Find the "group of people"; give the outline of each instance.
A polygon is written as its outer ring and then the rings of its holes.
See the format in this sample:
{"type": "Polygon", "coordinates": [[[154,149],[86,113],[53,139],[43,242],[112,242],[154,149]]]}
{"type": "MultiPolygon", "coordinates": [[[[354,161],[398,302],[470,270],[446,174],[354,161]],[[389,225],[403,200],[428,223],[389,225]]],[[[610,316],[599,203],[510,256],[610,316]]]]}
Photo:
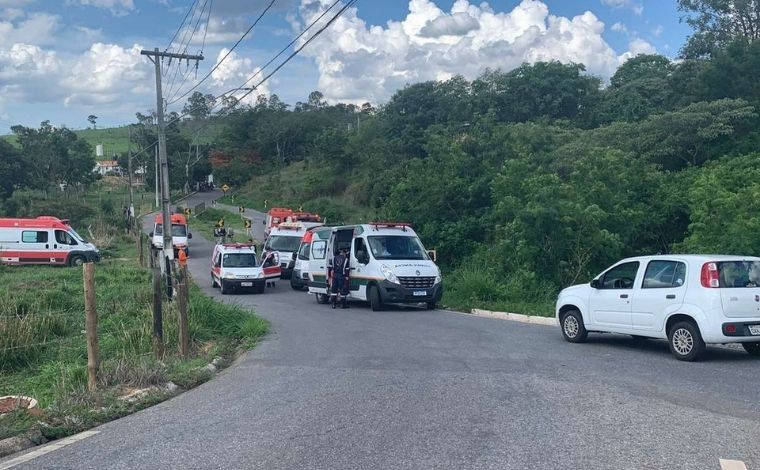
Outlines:
{"type": "Polygon", "coordinates": [[[228,229],[221,225],[217,223],[214,227],[213,234],[217,244],[223,244],[228,241],[232,242],[234,235],[232,228],[228,229]]]}

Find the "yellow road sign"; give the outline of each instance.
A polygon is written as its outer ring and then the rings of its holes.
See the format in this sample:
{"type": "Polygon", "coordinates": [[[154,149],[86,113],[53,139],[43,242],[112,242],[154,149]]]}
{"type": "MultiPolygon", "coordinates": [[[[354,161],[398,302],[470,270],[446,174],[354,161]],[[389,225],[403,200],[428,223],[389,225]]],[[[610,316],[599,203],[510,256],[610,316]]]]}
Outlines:
{"type": "Polygon", "coordinates": [[[221,189],[224,193],[228,192],[230,188],[229,187],[227,184],[224,184],[221,189]]]}
{"type": "Polygon", "coordinates": [[[245,207],[243,206],[239,206],[239,212],[242,213],[240,214],[245,213],[245,207]]]}
{"type": "Polygon", "coordinates": [[[249,229],[253,226],[252,225],[251,219],[245,219],[244,224],[244,228],[249,229]]]}
{"type": "Polygon", "coordinates": [[[224,219],[222,218],[218,220],[217,225],[220,227],[224,227],[225,223],[224,219]]]}
{"type": "Polygon", "coordinates": [[[192,210],[189,208],[185,208],[184,212],[186,216],[190,216],[192,214],[192,210]]]}

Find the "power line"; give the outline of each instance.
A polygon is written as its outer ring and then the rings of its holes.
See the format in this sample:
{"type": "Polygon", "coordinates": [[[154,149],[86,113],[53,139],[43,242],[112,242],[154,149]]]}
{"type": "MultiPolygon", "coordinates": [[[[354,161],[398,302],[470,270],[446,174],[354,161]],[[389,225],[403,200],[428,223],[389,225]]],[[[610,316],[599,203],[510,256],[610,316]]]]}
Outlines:
{"type": "MultiPolygon", "coordinates": [[[[180,50],[177,51],[181,53],[186,53],[188,48],[199,28],[200,22],[203,17],[205,11],[208,4],[209,0],[204,0],[203,6],[202,6],[197,20],[190,36],[185,43],[185,39],[195,16],[195,11],[193,14],[183,36],[183,40],[180,44],[180,50]]],[[[166,94],[169,95],[174,90],[178,74],[181,67],[181,60],[178,59],[174,74],[167,88],[166,94]]],[[[182,82],[176,90],[182,86],[190,75],[191,70],[188,62],[187,67],[187,71],[182,82]]],[[[208,29],[208,23],[207,22],[204,29],[208,29]]],[[[202,49],[199,54],[203,53],[202,49]]],[[[197,62],[196,64],[196,71],[197,69],[197,62]]]]}
{"type": "Polygon", "coordinates": [[[195,8],[195,4],[196,4],[198,0],[194,0],[192,5],[191,5],[177,30],[175,32],[165,50],[166,52],[170,48],[174,40],[182,29],[186,20],[190,13],[191,12],[193,12],[195,8]]]}
{"type": "Polygon", "coordinates": [[[270,9],[277,0],[271,0],[267,6],[253,23],[247,30],[227,52],[201,80],[188,90],[184,94],[173,100],[168,102],[167,105],[170,105],[182,99],[188,95],[212,75],[212,74],[245,38],[253,29],[270,9]]]}

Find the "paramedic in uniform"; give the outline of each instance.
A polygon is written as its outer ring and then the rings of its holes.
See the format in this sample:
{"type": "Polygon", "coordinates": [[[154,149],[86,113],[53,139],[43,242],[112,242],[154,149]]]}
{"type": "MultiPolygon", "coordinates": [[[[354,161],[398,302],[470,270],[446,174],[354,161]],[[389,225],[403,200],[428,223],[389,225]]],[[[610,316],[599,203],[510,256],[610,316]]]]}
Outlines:
{"type": "Polygon", "coordinates": [[[342,308],[348,308],[347,304],[348,286],[348,279],[350,271],[349,262],[346,248],[341,248],[339,254],[333,257],[330,269],[331,281],[331,296],[332,308],[336,308],[338,301],[340,301],[342,308]]]}

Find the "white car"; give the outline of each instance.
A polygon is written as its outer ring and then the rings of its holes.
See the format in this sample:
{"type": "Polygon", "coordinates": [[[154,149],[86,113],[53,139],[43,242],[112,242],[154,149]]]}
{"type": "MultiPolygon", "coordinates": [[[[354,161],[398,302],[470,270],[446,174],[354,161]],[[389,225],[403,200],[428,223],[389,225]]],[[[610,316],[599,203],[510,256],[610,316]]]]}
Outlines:
{"type": "Polygon", "coordinates": [[[699,359],[705,351],[705,344],[740,343],[749,354],[760,356],[760,257],[712,255],[663,255],[624,259],[606,270],[588,284],[571,286],[561,291],[556,304],[556,313],[564,338],[570,342],[584,342],[589,332],[608,332],[632,335],[637,338],[660,338],[668,340],[671,352],[679,360],[691,361],[699,359]]]}

